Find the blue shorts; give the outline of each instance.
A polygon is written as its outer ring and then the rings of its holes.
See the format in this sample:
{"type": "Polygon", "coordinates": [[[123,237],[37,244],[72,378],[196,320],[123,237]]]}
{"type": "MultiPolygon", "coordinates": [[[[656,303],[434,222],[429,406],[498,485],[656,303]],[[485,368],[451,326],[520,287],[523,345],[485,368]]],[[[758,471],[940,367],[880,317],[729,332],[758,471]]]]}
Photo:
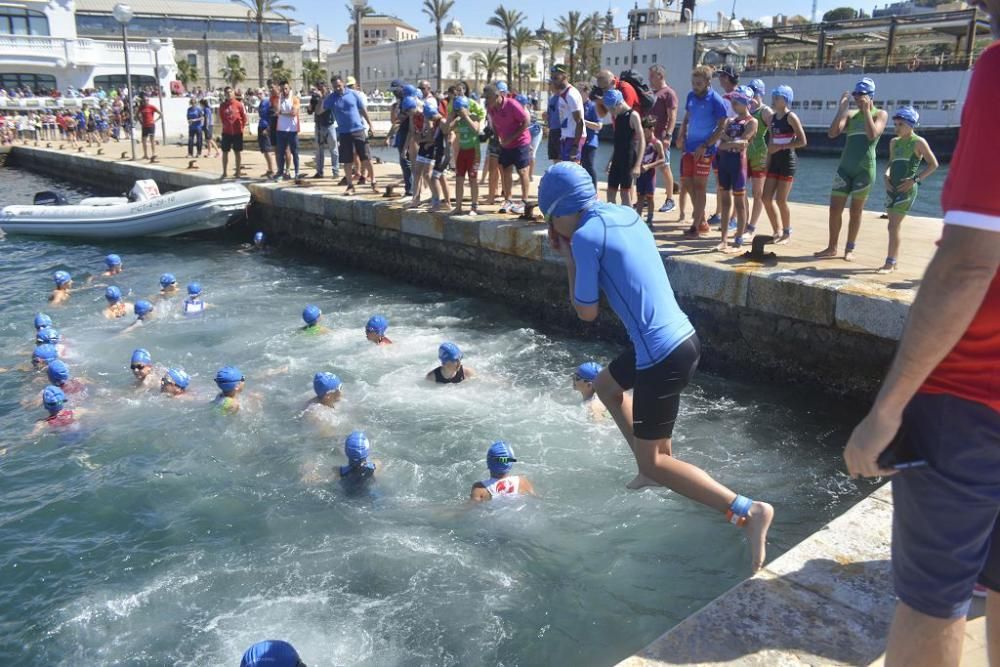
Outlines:
{"type": "Polygon", "coordinates": [[[900,600],[921,614],[947,619],[965,616],[969,608],[974,584],[978,581],[992,590],[1000,591],[1000,413],[985,405],[948,395],[917,394],[906,408],[901,429],[913,451],[928,462],[926,466],[902,471],[893,477],[892,575],[896,594],[900,600]]]}
{"type": "Polygon", "coordinates": [[[529,166],[531,159],[531,147],[529,143],[524,145],[512,148],[500,148],[498,159],[500,166],[505,168],[513,165],[518,170],[524,169],[529,166]]]}
{"type": "Polygon", "coordinates": [[[717,175],[719,188],[731,191],[736,194],[745,194],[747,177],[747,165],[744,153],[721,152],[717,155],[718,171],[717,175]]]}
{"type": "Polygon", "coordinates": [[[560,158],[563,162],[572,160],[578,162],[580,161],[582,153],[582,147],[585,140],[585,135],[581,137],[578,143],[574,137],[562,138],[560,141],[560,158]]]}

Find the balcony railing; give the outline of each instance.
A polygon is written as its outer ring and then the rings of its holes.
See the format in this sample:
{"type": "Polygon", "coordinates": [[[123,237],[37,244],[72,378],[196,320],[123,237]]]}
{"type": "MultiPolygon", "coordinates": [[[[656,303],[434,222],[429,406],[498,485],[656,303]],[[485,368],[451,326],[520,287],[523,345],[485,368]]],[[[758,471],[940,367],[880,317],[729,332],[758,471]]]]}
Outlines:
{"type": "MultiPolygon", "coordinates": [[[[116,65],[123,61],[123,49],[121,41],[96,40],[87,38],[77,39],[70,39],[42,36],[23,36],[1,35],[0,40],[0,58],[10,61],[21,60],[57,66],[76,65],[90,66],[107,64],[116,65]]],[[[153,50],[147,41],[133,41],[129,40],[129,56],[135,66],[151,66],[154,62],[153,50]]],[[[161,62],[173,62],[172,43],[168,40],[162,40],[164,44],[161,48],[160,56],[161,62]]]]}

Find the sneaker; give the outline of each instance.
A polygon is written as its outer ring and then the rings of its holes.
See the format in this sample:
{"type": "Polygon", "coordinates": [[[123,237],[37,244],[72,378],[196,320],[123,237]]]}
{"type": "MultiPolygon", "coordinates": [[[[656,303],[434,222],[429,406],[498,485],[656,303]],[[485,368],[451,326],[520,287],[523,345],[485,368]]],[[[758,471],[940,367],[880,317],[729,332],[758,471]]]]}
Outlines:
{"type": "Polygon", "coordinates": [[[324,175],[321,173],[315,173],[309,178],[316,179],[324,178],[324,175]]]}
{"type": "Polygon", "coordinates": [[[720,223],[721,219],[719,215],[720,214],[715,214],[710,217],[708,221],[707,221],[709,225],[712,225],[720,223]]]}
{"type": "Polygon", "coordinates": [[[467,215],[472,216],[478,216],[479,214],[478,210],[476,207],[472,207],[474,208],[471,208],[467,215]]]}
{"type": "Polygon", "coordinates": [[[358,179],[357,184],[360,185],[364,185],[366,181],[364,176],[362,176],[358,179]]]}
{"type": "Polygon", "coordinates": [[[346,186],[348,184],[347,177],[345,176],[338,181],[338,185],[342,186],[346,186]]]}
{"type": "Polygon", "coordinates": [[[734,231],[738,228],[738,224],[736,219],[735,217],[730,219],[729,228],[730,231],[734,231]]]}
{"type": "Polygon", "coordinates": [[[525,204],[522,200],[520,203],[516,204],[512,203],[509,209],[509,213],[520,215],[524,214],[525,210],[525,204]]]}
{"type": "Polygon", "coordinates": [[[675,207],[675,202],[671,199],[667,199],[663,205],[659,208],[659,212],[664,213],[672,211],[675,207]]]}
{"type": "Polygon", "coordinates": [[[508,213],[513,204],[510,200],[505,200],[501,205],[497,213],[504,214],[508,213]]]}

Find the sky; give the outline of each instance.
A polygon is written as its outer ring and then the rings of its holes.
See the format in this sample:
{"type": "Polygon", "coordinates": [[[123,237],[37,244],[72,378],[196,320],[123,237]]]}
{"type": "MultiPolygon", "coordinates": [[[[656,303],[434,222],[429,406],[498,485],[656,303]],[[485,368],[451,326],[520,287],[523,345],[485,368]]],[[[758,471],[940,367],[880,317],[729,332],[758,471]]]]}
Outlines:
{"type": "MultiPolygon", "coordinates": [[[[304,23],[305,34],[313,49],[316,43],[311,38],[318,23],[322,50],[331,51],[346,40],[348,13],[345,5],[347,0],[283,0],[297,9],[291,16],[304,23]]],[[[586,15],[596,11],[604,13],[610,8],[616,17],[616,26],[624,27],[627,23],[627,11],[635,4],[619,0],[551,0],[541,3],[536,0],[504,0],[502,4],[509,9],[517,9],[528,16],[527,26],[535,30],[544,18],[548,28],[554,28],[556,19],[571,10],[577,10],[586,15]]],[[[488,0],[457,0],[450,16],[458,19],[467,35],[500,37],[500,30],[486,25],[487,20],[501,3],[488,0]]],[[[377,13],[395,15],[411,24],[423,35],[433,34],[433,26],[421,11],[422,0],[367,0],[377,13]]],[[[736,17],[763,20],[766,25],[776,6],[775,0],[736,0],[736,17]]],[[[733,0],[697,0],[696,18],[715,21],[717,11],[728,15],[733,11],[733,0]]],[[[818,0],[818,15],[839,6],[854,6],[870,12],[875,5],[868,1],[859,3],[855,0],[818,0]]],[[[811,0],[784,0],[780,5],[786,15],[800,14],[809,19],[811,12],[811,0]]],[[[651,0],[640,0],[640,7],[648,6],[651,0]]],[[[669,8],[674,8],[681,0],[675,0],[669,8]]],[[[889,0],[882,0],[878,5],[885,4],[889,0]]]]}

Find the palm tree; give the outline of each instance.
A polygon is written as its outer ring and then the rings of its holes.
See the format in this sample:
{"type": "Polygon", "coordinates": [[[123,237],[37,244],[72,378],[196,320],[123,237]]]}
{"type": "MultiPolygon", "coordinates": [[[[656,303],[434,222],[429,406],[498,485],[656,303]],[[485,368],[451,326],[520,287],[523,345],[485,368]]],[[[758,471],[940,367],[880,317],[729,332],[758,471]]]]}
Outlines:
{"type": "Polygon", "coordinates": [[[524,85],[523,78],[523,62],[522,55],[524,47],[529,47],[535,43],[535,36],[533,31],[526,27],[521,26],[513,33],[512,43],[517,53],[517,61],[516,70],[518,77],[518,82],[517,86],[518,92],[523,92],[524,85]]]}
{"type": "MultiPolygon", "coordinates": [[[[353,27],[360,27],[361,21],[364,17],[374,15],[375,11],[371,6],[366,3],[356,7],[351,2],[345,5],[348,12],[353,32],[353,27]]],[[[354,76],[359,80],[361,79],[360,68],[360,45],[357,52],[358,58],[354,63],[354,76]]],[[[362,44],[360,34],[353,36],[356,44],[362,44]]]]}
{"type": "Polygon", "coordinates": [[[220,73],[223,78],[230,86],[235,87],[242,82],[246,80],[246,69],[242,64],[239,54],[227,55],[225,66],[220,69],[220,73]]]}
{"type": "Polygon", "coordinates": [[[284,81],[291,82],[293,74],[290,68],[286,67],[282,59],[276,56],[272,58],[270,73],[270,78],[274,81],[279,82],[284,81]]]}
{"type": "Polygon", "coordinates": [[[312,85],[317,85],[326,80],[327,72],[320,62],[309,60],[303,60],[303,79],[307,86],[312,85]]]}
{"type": "Polygon", "coordinates": [[[486,82],[492,84],[495,72],[505,68],[505,64],[502,56],[498,48],[475,54],[473,57],[473,62],[486,71],[486,82]]]}
{"type": "Polygon", "coordinates": [[[487,25],[499,28],[504,34],[506,41],[506,47],[507,59],[506,57],[507,78],[511,79],[511,64],[513,59],[512,48],[513,35],[517,28],[522,24],[525,19],[525,15],[521,12],[517,10],[507,10],[501,4],[494,12],[493,16],[488,19],[487,25]]]}
{"type": "Polygon", "coordinates": [[[291,20],[283,13],[296,11],[294,6],[287,4],[281,0],[230,0],[247,8],[247,22],[256,25],[257,39],[258,71],[259,86],[264,87],[264,69],[263,28],[265,19],[270,15],[274,15],[287,21],[291,20]]]}
{"type": "Polygon", "coordinates": [[[567,45],[567,40],[565,35],[558,31],[551,31],[545,33],[539,42],[542,47],[550,53],[550,60],[549,67],[557,62],[557,54],[565,49],[567,45]]]}
{"type": "Polygon", "coordinates": [[[557,24],[560,29],[568,37],[569,61],[569,70],[571,78],[575,76],[575,60],[576,48],[581,32],[587,28],[588,19],[581,19],[581,12],[577,11],[569,11],[565,17],[561,17],[557,20],[557,24]]]}
{"type": "Polygon", "coordinates": [[[435,25],[436,37],[437,84],[437,90],[441,92],[442,86],[442,30],[441,25],[454,5],[455,0],[424,0],[422,10],[429,19],[435,25]]]}
{"type": "Polygon", "coordinates": [[[177,67],[177,78],[185,87],[190,83],[198,80],[198,73],[197,66],[192,64],[185,59],[180,59],[176,61],[177,67]]]}

